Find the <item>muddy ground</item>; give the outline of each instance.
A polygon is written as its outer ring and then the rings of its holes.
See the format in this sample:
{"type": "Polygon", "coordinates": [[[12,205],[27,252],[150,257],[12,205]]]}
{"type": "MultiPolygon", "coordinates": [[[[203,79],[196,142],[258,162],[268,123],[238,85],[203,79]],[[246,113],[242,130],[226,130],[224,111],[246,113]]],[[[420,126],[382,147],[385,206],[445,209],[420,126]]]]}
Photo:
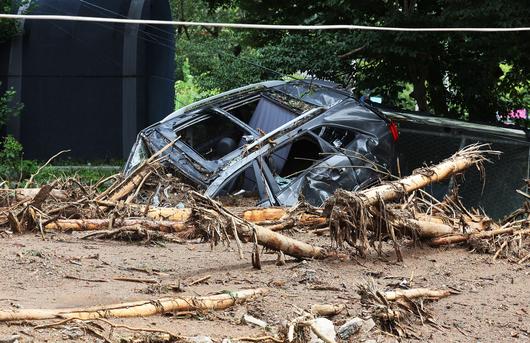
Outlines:
{"type": "MultiPolygon", "coordinates": [[[[246,312],[275,326],[297,316],[296,309],[308,309],[312,304],[339,303],[347,305],[347,311],[333,318],[336,328],[348,318],[360,315],[362,311],[356,285],[371,277],[380,287],[391,288],[404,279],[412,280],[412,287],[451,288],[462,293],[425,305],[433,314],[440,327],[436,328],[429,325],[415,325],[417,338],[402,341],[458,342],[489,342],[530,341],[530,264],[509,263],[505,260],[492,261],[492,256],[475,253],[460,247],[437,249],[409,245],[403,247],[404,263],[397,263],[391,248],[387,247],[388,255],[382,258],[374,254],[365,259],[310,261],[302,262],[288,258],[285,266],[276,266],[276,254],[263,254],[263,270],[253,270],[250,261],[251,244],[245,245],[245,259],[241,261],[232,247],[217,246],[212,251],[209,244],[168,244],[158,246],[110,241],[90,241],[78,239],[82,234],[65,234],[53,235],[48,233],[43,241],[40,235],[6,236],[0,238],[0,308],[5,309],[28,308],[55,308],[88,306],[126,301],[152,299],[166,296],[205,295],[224,290],[234,290],[257,287],[269,287],[270,293],[266,296],[224,311],[179,316],[161,315],[146,318],[112,319],[113,323],[122,323],[130,326],[166,330],[187,336],[206,335],[218,341],[226,337],[260,336],[269,334],[261,329],[238,323],[238,318],[246,312]],[[184,284],[211,274],[207,283],[184,287],[185,293],[176,293],[164,285],[177,285],[179,280],[184,284]],[[112,280],[118,276],[156,280],[161,284],[145,284],[112,280]],[[94,281],[82,281],[71,277],[90,279],[94,281]],[[108,282],[93,282],[97,279],[108,282]]],[[[68,341],[95,342],[99,339],[72,324],[39,330],[35,326],[52,321],[0,323],[0,337],[13,334],[20,335],[20,342],[57,342],[68,341]]],[[[315,236],[309,233],[299,233],[294,236],[311,243],[329,245],[329,238],[315,236]]],[[[381,343],[395,340],[373,329],[364,339],[374,339],[381,343]]],[[[126,331],[117,331],[112,338],[131,333],[126,331]]]]}

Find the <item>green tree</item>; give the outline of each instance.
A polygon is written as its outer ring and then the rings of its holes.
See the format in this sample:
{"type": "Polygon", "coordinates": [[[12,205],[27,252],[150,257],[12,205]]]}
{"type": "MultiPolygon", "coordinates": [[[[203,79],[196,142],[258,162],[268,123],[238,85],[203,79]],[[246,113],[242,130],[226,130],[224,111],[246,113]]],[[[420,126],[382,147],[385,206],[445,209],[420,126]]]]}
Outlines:
{"type": "Polygon", "coordinates": [[[182,66],[183,80],[176,81],[175,86],[175,110],[185,106],[202,99],[219,93],[220,92],[216,89],[203,90],[200,86],[197,85],[193,76],[190,71],[190,67],[188,59],[186,58],[182,66]]]}
{"type": "MultiPolygon", "coordinates": [[[[0,19],[0,43],[3,43],[11,39],[12,37],[20,32],[20,25],[18,21],[5,19],[0,19]]],[[[0,9],[1,13],[17,13],[20,8],[25,8],[24,13],[29,11],[30,4],[30,0],[0,0],[0,9]]]]}
{"type": "MultiPolygon", "coordinates": [[[[190,75],[194,75],[194,83],[203,90],[211,90],[224,91],[271,77],[265,70],[257,66],[261,58],[258,50],[245,43],[246,37],[250,33],[245,31],[203,27],[195,28],[178,27],[177,31],[176,54],[176,80],[184,80],[183,66],[187,59],[189,64],[190,75]]],[[[174,19],[188,21],[236,22],[241,20],[241,12],[238,7],[228,3],[224,4],[219,3],[213,6],[203,0],[192,1],[186,0],[171,0],[172,10],[174,19]]]]}
{"type": "MultiPolygon", "coordinates": [[[[406,86],[412,84],[411,95],[420,109],[440,115],[477,120],[493,120],[496,111],[504,111],[512,107],[530,107],[527,98],[513,96],[508,100],[502,95],[509,93],[522,82],[527,82],[530,65],[530,36],[528,32],[510,33],[429,33],[354,31],[323,31],[301,32],[256,30],[239,37],[242,45],[256,48],[262,64],[286,73],[301,70],[318,77],[332,79],[352,88],[359,94],[368,89],[383,96],[388,105],[400,105],[400,97],[406,86]],[[512,66],[510,73],[499,83],[502,74],[501,63],[512,66]]],[[[353,24],[383,26],[422,27],[504,27],[525,26],[530,16],[530,3],[526,0],[426,0],[422,1],[410,0],[395,1],[375,0],[348,1],[344,0],[326,0],[322,1],[296,0],[287,2],[243,0],[209,1],[211,12],[230,5],[239,7],[238,21],[273,24],[353,24]]]]}

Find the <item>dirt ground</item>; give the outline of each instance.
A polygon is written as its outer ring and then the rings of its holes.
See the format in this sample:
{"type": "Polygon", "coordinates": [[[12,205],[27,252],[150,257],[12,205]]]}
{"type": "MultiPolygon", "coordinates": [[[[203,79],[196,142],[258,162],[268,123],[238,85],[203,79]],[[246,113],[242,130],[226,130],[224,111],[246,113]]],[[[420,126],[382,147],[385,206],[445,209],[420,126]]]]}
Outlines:
{"type": "MultiPolygon", "coordinates": [[[[266,296],[227,310],[186,316],[162,315],[143,318],[111,319],[112,322],[137,327],[166,330],[188,336],[206,335],[219,342],[225,337],[260,336],[270,334],[262,329],[239,323],[239,318],[246,312],[275,326],[297,316],[297,309],[309,309],[312,304],[345,304],[348,310],[332,319],[337,327],[350,318],[360,315],[362,311],[356,285],[372,277],[378,286],[391,289],[404,279],[412,279],[411,285],[415,287],[445,288],[449,287],[462,293],[425,305],[433,314],[439,327],[415,325],[419,338],[404,341],[455,342],[515,342],[530,341],[530,264],[516,264],[501,260],[493,261],[491,255],[481,255],[459,247],[437,249],[409,245],[403,248],[404,263],[397,263],[391,249],[387,246],[388,255],[382,259],[374,254],[365,259],[310,261],[299,261],[288,258],[286,266],[275,265],[276,254],[263,254],[263,269],[253,270],[250,261],[251,244],[245,244],[245,259],[241,261],[233,247],[217,246],[212,251],[209,244],[166,244],[162,246],[151,246],[111,241],[90,241],[78,239],[81,234],[47,234],[44,240],[38,235],[29,234],[21,236],[6,236],[0,239],[0,309],[33,308],[59,308],[89,306],[127,301],[153,299],[166,296],[205,295],[224,290],[235,290],[265,286],[271,290],[266,296]],[[176,285],[180,279],[183,285],[210,274],[208,282],[183,288],[185,293],[175,293],[163,285],[176,285]],[[113,280],[118,276],[157,280],[160,284],[145,284],[113,280]],[[108,282],[82,281],[71,277],[104,280],[108,282]]],[[[34,326],[54,321],[0,323],[0,336],[19,334],[21,342],[61,342],[65,341],[96,342],[98,338],[72,325],[66,325],[37,330],[34,326]]],[[[329,245],[329,238],[315,236],[309,233],[297,233],[297,237],[311,243],[329,245]]],[[[379,342],[391,342],[395,340],[374,329],[361,340],[374,339],[379,342]]]]}

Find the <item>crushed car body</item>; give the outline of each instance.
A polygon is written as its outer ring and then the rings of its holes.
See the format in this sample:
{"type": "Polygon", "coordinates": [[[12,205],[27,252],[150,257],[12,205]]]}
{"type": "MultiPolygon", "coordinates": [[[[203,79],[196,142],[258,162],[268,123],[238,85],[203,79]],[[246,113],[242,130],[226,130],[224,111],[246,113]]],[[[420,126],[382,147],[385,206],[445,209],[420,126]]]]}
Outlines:
{"type": "Polygon", "coordinates": [[[256,196],[258,206],[293,206],[302,198],[311,205],[319,206],[339,188],[350,190],[360,189],[379,181],[394,165],[397,136],[397,129],[381,112],[354,99],[349,92],[339,89],[332,82],[309,80],[291,81],[270,81],[246,86],[199,101],[176,111],[161,121],[141,131],[125,166],[125,174],[130,173],[145,159],[171,142],[176,141],[165,153],[166,158],[164,163],[180,177],[204,190],[204,194],[211,197],[231,195],[256,196]]]}

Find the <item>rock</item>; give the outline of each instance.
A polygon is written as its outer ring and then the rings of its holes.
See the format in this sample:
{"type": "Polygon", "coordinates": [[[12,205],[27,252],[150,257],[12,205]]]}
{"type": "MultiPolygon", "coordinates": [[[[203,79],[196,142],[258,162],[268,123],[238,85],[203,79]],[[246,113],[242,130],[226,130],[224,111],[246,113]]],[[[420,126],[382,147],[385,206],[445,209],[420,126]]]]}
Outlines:
{"type": "Polygon", "coordinates": [[[358,317],[355,317],[344,324],[338,329],[337,334],[339,338],[345,340],[361,331],[364,335],[365,334],[372,330],[376,325],[372,318],[365,320],[358,317]]]}
{"type": "Polygon", "coordinates": [[[355,317],[344,324],[338,329],[337,334],[341,339],[346,340],[351,336],[359,332],[362,327],[365,321],[358,317],[355,317]]]}
{"type": "Polygon", "coordinates": [[[20,336],[18,335],[14,335],[10,336],[0,336],[0,343],[17,343],[21,342],[19,340],[20,336]]]}
{"type": "Polygon", "coordinates": [[[187,339],[189,343],[213,343],[212,339],[210,337],[206,336],[196,336],[192,337],[188,337],[187,339]]]}
{"type": "Polygon", "coordinates": [[[367,333],[372,330],[375,326],[376,325],[373,319],[371,318],[367,320],[365,320],[363,321],[362,330],[363,333],[367,333]]]}
{"type": "MultiPolygon", "coordinates": [[[[335,340],[336,336],[335,328],[333,324],[333,322],[328,319],[320,317],[318,318],[317,318],[312,321],[320,333],[330,339],[335,340]]],[[[323,343],[323,341],[314,334],[312,330],[311,331],[310,336],[309,343],[323,343]]]]}
{"type": "Polygon", "coordinates": [[[370,340],[367,340],[363,343],[377,343],[377,341],[372,339],[368,339],[370,340]]]}
{"type": "Polygon", "coordinates": [[[268,326],[267,322],[264,321],[247,314],[244,314],[241,321],[244,323],[257,326],[263,328],[267,327],[268,326]]]}

